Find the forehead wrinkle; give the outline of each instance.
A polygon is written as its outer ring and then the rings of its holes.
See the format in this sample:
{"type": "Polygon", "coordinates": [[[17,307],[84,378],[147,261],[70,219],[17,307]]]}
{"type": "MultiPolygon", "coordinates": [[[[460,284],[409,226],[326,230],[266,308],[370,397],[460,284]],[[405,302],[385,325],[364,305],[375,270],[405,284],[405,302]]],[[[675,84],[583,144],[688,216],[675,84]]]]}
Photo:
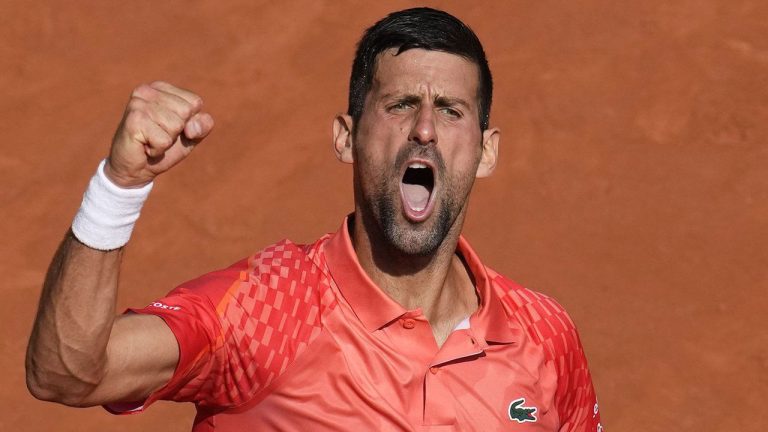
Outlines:
{"type": "Polygon", "coordinates": [[[429,98],[430,93],[435,95],[430,98],[434,104],[442,106],[455,105],[460,105],[469,106],[470,104],[461,97],[444,95],[441,91],[432,90],[432,86],[429,84],[422,84],[424,85],[419,85],[420,89],[416,91],[404,90],[396,90],[387,92],[379,95],[379,99],[416,100],[421,100],[425,98],[429,98]],[[422,89],[426,87],[423,91],[422,89]]]}
{"type": "MultiPolygon", "coordinates": [[[[399,54],[396,49],[391,48],[380,53],[376,56],[372,70],[371,86],[366,96],[367,100],[377,92],[376,99],[380,101],[392,98],[404,99],[416,96],[421,100],[424,96],[431,97],[433,103],[443,106],[457,104],[472,110],[480,108],[480,90],[478,66],[469,60],[457,55],[440,51],[424,50],[429,53],[436,52],[458,57],[469,65],[477,73],[472,75],[466,74],[450,82],[441,82],[444,78],[440,70],[432,67],[422,59],[407,59],[405,68],[423,73],[429,71],[425,81],[423,74],[421,82],[411,82],[400,80],[393,80],[382,81],[381,77],[382,69],[389,69],[394,66],[390,64],[384,65],[385,60],[397,59],[419,49],[410,50],[399,54]],[[465,97],[444,95],[446,85],[450,87],[460,82],[465,83],[473,78],[475,79],[473,92],[465,96],[477,98],[477,104],[473,104],[465,97]],[[417,88],[405,88],[411,86],[415,83],[417,88]],[[440,87],[441,91],[436,91],[434,87],[440,87]],[[426,68],[419,67],[420,65],[427,66],[426,68]]],[[[410,74],[406,71],[406,76],[410,74]]]]}

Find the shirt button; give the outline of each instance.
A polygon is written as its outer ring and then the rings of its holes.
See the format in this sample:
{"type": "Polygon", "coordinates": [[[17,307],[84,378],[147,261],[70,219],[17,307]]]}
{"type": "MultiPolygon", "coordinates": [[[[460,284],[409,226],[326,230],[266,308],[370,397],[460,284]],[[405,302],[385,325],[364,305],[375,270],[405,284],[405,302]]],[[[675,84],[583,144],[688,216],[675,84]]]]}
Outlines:
{"type": "Polygon", "coordinates": [[[429,368],[430,371],[433,375],[438,373],[439,369],[439,368],[434,366],[429,368]]]}
{"type": "Polygon", "coordinates": [[[415,326],[415,321],[412,319],[405,319],[402,324],[405,329],[413,329],[415,326]]]}

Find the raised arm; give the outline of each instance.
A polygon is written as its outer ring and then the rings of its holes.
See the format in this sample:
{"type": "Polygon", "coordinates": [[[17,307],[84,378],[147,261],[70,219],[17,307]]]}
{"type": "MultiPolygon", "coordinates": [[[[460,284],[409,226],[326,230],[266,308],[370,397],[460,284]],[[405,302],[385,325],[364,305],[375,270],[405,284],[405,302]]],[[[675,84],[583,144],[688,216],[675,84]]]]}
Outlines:
{"type": "Polygon", "coordinates": [[[36,398],[77,406],[88,406],[118,402],[140,401],[171,378],[179,356],[177,344],[171,331],[159,317],[144,315],[127,315],[115,317],[118,278],[123,248],[142,203],[156,176],[168,170],[189,155],[194,148],[213,128],[213,118],[204,112],[201,97],[163,82],[156,82],[134,89],[113,141],[109,156],[103,165],[103,173],[92,181],[74,224],[55,254],[45,280],[37,314],[27,351],[26,364],[27,386],[36,398]]]}

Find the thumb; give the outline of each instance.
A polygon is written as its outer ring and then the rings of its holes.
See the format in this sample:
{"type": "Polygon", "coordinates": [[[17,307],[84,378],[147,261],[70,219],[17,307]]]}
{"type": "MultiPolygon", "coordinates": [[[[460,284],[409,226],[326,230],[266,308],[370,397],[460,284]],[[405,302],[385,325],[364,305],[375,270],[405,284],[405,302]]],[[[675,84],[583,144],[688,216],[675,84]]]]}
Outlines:
{"type": "Polygon", "coordinates": [[[184,131],[184,136],[188,139],[194,141],[199,141],[205,138],[210,133],[214,126],[214,120],[210,114],[202,112],[196,114],[185,124],[184,131]]]}

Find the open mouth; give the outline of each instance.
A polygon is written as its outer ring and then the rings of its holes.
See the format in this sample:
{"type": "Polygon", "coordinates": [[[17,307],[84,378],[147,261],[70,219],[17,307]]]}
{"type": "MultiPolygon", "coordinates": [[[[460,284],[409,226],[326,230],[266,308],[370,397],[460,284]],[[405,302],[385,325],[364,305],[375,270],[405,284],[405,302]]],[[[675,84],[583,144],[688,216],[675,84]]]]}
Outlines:
{"type": "Polygon", "coordinates": [[[435,182],[433,170],[431,166],[423,162],[417,161],[412,161],[407,167],[403,175],[401,183],[401,194],[403,199],[406,215],[415,220],[422,220],[427,217],[431,202],[432,193],[434,189],[435,182]]]}

